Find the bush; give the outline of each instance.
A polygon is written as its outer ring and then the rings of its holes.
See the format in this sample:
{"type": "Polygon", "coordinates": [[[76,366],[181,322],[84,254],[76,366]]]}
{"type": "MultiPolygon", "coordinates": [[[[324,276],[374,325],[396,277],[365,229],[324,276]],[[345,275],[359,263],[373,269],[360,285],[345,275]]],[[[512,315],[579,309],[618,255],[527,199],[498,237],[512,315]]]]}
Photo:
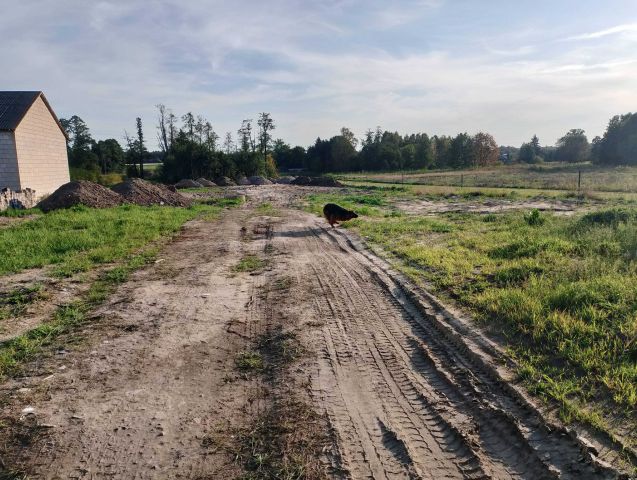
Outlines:
{"type": "Polygon", "coordinates": [[[529,213],[524,215],[524,218],[527,224],[531,226],[539,226],[545,223],[545,217],[543,217],[538,209],[534,209],[529,213]]]}

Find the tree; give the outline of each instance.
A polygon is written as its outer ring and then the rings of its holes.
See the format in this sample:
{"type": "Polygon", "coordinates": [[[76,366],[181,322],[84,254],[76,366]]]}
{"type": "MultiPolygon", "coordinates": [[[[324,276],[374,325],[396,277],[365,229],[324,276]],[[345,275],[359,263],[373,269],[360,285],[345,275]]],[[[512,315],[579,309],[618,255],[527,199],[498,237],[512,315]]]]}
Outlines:
{"type": "Polygon", "coordinates": [[[228,154],[232,153],[234,151],[235,147],[232,137],[232,135],[230,132],[226,132],[223,147],[225,153],[228,154]]]}
{"type": "Polygon", "coordinates": [[[599,163],[610,165],[637,165],[637,113],[630,113],[623,115],[618,115],[611,118],[602,139],[594,143],[594,160],[599,163]]]}
{"type": "Polygon", "coordinates": [[[350,144],[355,150],[358,144],[358,140],[350,129],[346,127],[342,127],[341,130],[341,136],[345,138],[350,144]]]}
{"type": "Polygon", "coordinates": [[[93,148],[93,153],[97,156],[99,165],[102,173],[116,172],[120,172],[124,164],[124,152],[117,140],[113,139],[108,139],[104,140],[101,140],[96,143],[93,148]]]}
{"type": "Polygon", "coordinates": [[[241,152],[255,151],[254,139],[252,135],[252,119],[244,119],[241,126],[238,131],[241,152]]]}
{"type": "Polygon", "coordinates": [[[159,104],[155,106],[158,110],[158,134],[159,146],[161,150],[165,154],[169,150],[172,139],[169,140],[169,126],[168,124],[169,120],[168,118],[169,114],[163,104],[159,104]]]}
{"type": "Polygon", "coordinates": [[[189,112],[182,116],[182,120],[184,124],[185,133],[190,141],[194,140],[195,128],[196,121],[194,115],[190,112],[189,112]]]}
{"type": "Polygon", "coordinates": [[[558,140],[557,145],[557,150],[556,155],[558,160],[574,163],[588,160],[590,153],[590,145],[583,129],[571,129],[567,134],[558,140]]]}
{"type": "Polygon", "coordinates": [[[270,132],[274,130],[276,127],[272,118],[270,114],[265,112],[261,112],[259,116],[257,123],[259,127],[259,146],[260,152],[264,159],[268,153],[268,149],[272,140],[270,132]]]}
{"type": "Polygon", "coordinates": [[[92,150],[95,143],[85,122],[78,115],[74,115],[69,119],[61,119],[60,122],[68,135],[67,144],[69,163],[70,166],[78,169],[93,171],[99,173],[98,158],[92,150]]]}
{"type": "Polygon", "coordinates": [[[473,151],[473,164],[476,166],[484,166],[497,164],[499,160],[499,148],[493,136],[487,133],[480,132],[472,137],[473,151]]]}
{"type": "Polygon", "coordinates": [[[137,139],[137,145],[138,151],[137,151],[140,168],[140,176],[143,180],[144,176],[144,160],[148,153],[145,147],[143,134],[142,121],[140,117],[136,117],[137,139]]]}

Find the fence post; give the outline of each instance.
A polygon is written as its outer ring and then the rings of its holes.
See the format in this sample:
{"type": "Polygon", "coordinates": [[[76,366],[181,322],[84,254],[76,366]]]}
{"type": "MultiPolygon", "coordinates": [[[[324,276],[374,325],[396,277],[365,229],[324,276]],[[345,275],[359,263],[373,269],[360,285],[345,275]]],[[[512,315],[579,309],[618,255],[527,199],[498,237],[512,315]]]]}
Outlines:
{"type": "Polygon", "coordinates": [[[581,170],[578,170],[578,193],[580,193],[581,187],[581,170]]]}
{"type": "Polygon", "coordinates": [[[464,177],[462,173],[461,175],[461,188],[463,188],[464,184],[464,180],[463,176],[464,177]]]}

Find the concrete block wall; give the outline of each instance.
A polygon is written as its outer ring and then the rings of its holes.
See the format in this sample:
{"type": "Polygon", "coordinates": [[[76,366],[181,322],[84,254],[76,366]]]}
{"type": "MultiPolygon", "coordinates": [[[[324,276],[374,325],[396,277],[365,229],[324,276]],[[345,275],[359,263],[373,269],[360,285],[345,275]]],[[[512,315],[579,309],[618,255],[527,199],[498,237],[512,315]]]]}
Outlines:
{"type": "Polygon", "coordinates": [[[7,188],[14,190],[20,190],[20,181],[14,137],[14,132],[2,131],[0,133],[0,189],[7,188]]]}
{"type": "Polygon", "coordinates": [[[19,171],[20,189],[31,188],[40,197],[50,194],[62,185],[70,181],[65,137],[43,100],[39,97],[19,124],[15,132],[15,140],[19,171]]]}

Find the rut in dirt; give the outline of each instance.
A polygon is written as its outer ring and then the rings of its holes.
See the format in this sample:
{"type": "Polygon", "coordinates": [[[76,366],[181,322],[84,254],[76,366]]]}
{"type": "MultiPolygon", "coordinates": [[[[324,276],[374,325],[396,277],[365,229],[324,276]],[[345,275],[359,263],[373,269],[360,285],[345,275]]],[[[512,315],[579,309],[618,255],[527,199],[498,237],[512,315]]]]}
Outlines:
{"type": "Polygon", "coordinates": [[[287,231],[273,234],[276,241],[278,235],[297,269],[308,273],[304,278],[313,294],[315,323],[323,323],[320,333],[309,340],[320,353],[311,376],[314,401],[326,412],[335,433],[338,459],[332,470],[334,478],[401,478],[534,479],[549,478],[615,478],[615,472],[592,460],[578,442],[563,431],[552,431],[533,410],[519,400],[508,387],[496,378],[491,368],[478,362],[456,342],[444,335],[437,326],[443,319],[432,305],[419,307],[404,293],[399,284],[368,257],[354,249],[343,235],[297,213],[297,221],[286,223],[287,231]]]}

